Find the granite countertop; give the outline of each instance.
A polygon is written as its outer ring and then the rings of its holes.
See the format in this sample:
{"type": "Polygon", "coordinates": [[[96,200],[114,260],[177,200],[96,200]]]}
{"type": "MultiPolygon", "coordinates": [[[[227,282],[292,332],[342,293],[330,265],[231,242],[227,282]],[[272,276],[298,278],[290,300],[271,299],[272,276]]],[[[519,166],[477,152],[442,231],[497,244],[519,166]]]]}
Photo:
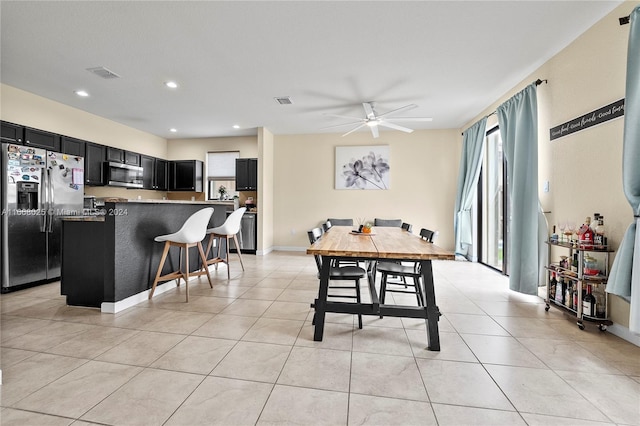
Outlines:
{"type": "Polygon", "coordinates": [[[82,215],[68,216],[64,216],[60,217],[61,220],[66,221],[71,221],[94,222],[104,222],[105,220],[105,215],[103,214],[96,214],[94,215],[82,215]]]}
{"type": "Polygon", "coordinates": [[[193,200],[195,201],[187,200],[173,200],[151,199],[136,199],[114,198],[105,198],[103,202],[128,203],[134,203],[157,204],[197,204],[220,205],[229,205],[233,206],[234,203],[233,200],[222,200],[224,201],[216,200],[193,200]]]}

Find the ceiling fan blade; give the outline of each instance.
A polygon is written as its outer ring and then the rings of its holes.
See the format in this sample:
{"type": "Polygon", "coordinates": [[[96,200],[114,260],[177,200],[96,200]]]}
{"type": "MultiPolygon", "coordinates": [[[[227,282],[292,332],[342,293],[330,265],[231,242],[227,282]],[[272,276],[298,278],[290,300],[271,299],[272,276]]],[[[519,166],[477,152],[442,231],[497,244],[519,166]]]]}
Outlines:
{"type": "Polygon", "coordinates": [[[319,130],[329,129],[334,128],[341,127],[345,126],[358,124],[362,123],[362,120],[358,120],[360,121],[346,123],[328,126],[322,127],[319,130]]]}
{"type": "Polygon", "coordinates": [[[325,113],[322,115],[333,117],[349,119],[354,120],[363,121],[362,117],[358,117],[352,116],[342,115],[329,113],[325,113]]]}
{"type": "Polygon", "coordinates": [[[357,126],[348,132],[342,135],[343,137],[348,135],[365,126],[366,126],[366,123],[363,123],[358,126],[357,126]]]}
{"type": "Polygon", "coordinates": [[[412,133],[413,129],[408,128],[394,124],[390,123],[386,121],[383,121],[377,124],[380,126],[382,126],[390,128],[408,133],[412,133]]]}
{"type": "Polygon", "coordinates": [[[433,121],[433,118],[429,117],[394,117],[392,118],[385,118],[385,121],[389,122],[398,121],[404,121],[423,122],[429,122],[433,121]]]}
{"type": "Polygon", "coordinates": [[[366,115],[368,119],[375,119],[376,116],[374,110],[373,112],[373,107],[371,103],[369,102],[364,102],[363,105],[366,115]]]}
{"type": "Polygon", "coordinates": [[[385,113],[378,115],[378,117],[384,117],[389,115],[394,114],[398,112],[413,109],[417,107],[417,105],[415,104],[410,104],[402,107],[398,108],[394,110],[389,111],[385,113]]]}
{"type": "Polygon", "coordinates": [[[377,126],[370,126],[371,131],[374,139],[379,137],[379,131],[377,126]]]}

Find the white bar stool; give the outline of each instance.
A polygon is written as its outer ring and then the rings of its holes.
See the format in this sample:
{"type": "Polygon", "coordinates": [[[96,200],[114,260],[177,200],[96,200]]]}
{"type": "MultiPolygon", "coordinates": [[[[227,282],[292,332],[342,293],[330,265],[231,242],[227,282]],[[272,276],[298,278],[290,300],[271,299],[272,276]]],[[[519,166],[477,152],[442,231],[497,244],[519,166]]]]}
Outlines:
{"type": "Polygon", "coordinates": [[[243,215],[246,210],[246,206],[236,210],[228,216],[224,224],[218,227],[208,229],[206,232],[210,236],[206,251],[207,257],[213,245],[214,238],[218,238],[218,248],[217,257],[207,260],[205,269],[210,265],[215,264],[217,269],[218,263],[224,263],[227,265],[228,279],[230,279],[229,256],[229,243],[232,238],[234,240],[237,252],[243,270],[244,272],[244,268],[240,245],[236,235],[240,230],[241,221],[243,215]],[[223,239],[226,239],[226,256],[224,259],[220,257],[220,247],[223,239]]]}
{"type": "Polygon", "coordinates": [[[167,281],[173,279],[177,279],[177,285],[180,286],[180,278],[185,279],[186,297],[186,302],[188,302],[188,284],[189,276],[198,276],[206,274],[210,285],[212,289],[212,282],[207,268],[203,271],[189,273],[189,248],[197,246],[203,265],[206,265],[207,260],[202,247],[201,241],[205,238],[209,221],[213,213],[214,209],[210,207],[198,211],[192,214],[184,223],[180,230],[174,233],[155,237],[156,242],[165,242],[165,244],[163,252],[156,276],[149,294],[149,299],[151,299],[155,290],[156,286],[159,281],[167,281]],[[180,263],[179,270],[175,271],[163,276],[161,274],[166,259],[171,246],[176,246],[180,248],[180,263]],[[185,272],[182,272],[182,249],[185,249],[185,272]]]}

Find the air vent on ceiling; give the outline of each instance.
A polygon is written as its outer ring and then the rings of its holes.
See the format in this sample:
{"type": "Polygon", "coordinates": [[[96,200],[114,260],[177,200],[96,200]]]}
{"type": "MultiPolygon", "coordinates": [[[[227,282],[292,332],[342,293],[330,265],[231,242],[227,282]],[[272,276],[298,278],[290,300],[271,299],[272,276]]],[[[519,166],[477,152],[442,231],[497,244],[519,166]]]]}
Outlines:
{"type": "Polygon", "coordinates": [[[87,72],[88,71],[102,78],[107,79],[120,78],[120,76],[102,66],[100,67],[87,68],[87,72]]]}
{"type": "Polygon", "coordinates": [[[293,103],[290,97],[286,96],[287,97],[278,97],[274,98],[279,104],[284,105],[289,105],[293,103]]]}

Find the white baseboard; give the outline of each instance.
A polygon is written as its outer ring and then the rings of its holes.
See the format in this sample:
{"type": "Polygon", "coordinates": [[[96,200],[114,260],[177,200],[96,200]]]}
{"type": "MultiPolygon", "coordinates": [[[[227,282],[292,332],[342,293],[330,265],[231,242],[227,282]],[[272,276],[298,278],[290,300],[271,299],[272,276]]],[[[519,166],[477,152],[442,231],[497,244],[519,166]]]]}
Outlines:
{"type": "MultiPolygon", "coordinates": [[[[138,293],[120,301],[114,302],[103,302],[101,305],[101,312],[114,314],[122,311],[148,299],[148,296],[151,290],[148,290],[138,293]]],[[[177,287],[176,280],[171,280],[156,286],[156,289],[153,295],[158,295],[177,287]]]]}
{"type": "Polygon", "coordinates": [[[635,345],[640,347],[640,336],[633,333],[626,327],[614,323],[614,324],[607,327],[607,331],[635,345]]]}
{"type": "Polygon", "coordinates": [[[280,251],[299,252],[303,252],[307,250],[307,247],[291,246],[277,246],[272,248],[275,251],[280,251]]]}
{"type": "Polygon", "coordinates": [[[256,255],[262,256],[267,254],[273,251],[274,248],[272,247],[270,247],[264,250],[258,250],[256,251],[256,255]]]}

